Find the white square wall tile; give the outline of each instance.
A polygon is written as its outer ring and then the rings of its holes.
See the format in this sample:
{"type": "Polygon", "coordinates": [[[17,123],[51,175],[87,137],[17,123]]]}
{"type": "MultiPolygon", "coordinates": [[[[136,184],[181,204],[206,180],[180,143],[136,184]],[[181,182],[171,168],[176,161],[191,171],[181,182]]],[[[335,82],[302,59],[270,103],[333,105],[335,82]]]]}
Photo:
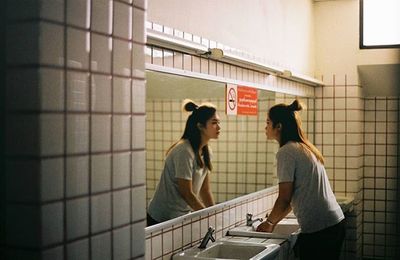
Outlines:
{"type": "Polygon", "coordinates": [[[72,28],[67,28],[67,66],[72,68],[87,69],[89,68],[89,60],[90,40],[90,36],[89,32],[84,31],[72,28]]]}
{"type": "Polygon", "coordinates": [[[119,191],[113,192],[113,227],[115,227],[127,224],[130,222],[130,189],[126,189],[119,191]]]}
{"type": "Polygon", "coordinates": [[[91,165],[92,163],[91,172],[91,184],[92,192],[98,192],[103,191],[110,190],[111,186],[111,156],[107,154],[108,155],[98,155],[92,156],[92,158],[91,165]]]}
{"type": "Polygon", "coordinates": [[[40,100],[38,96],[38,92],[41,86],[39,82],[39,71],[36,69],[9,69],[7,73],[6,86],[6,98],[5,100],[7,109],[14,110],[38,110],[40,107],[40,100]],[[21,93],[25,93],[22,96],[21,93]]]}
{"type": "Polygon", "coordinates": [[[126,39],[132,39],[132,7],[122,3],[116,2],[114,2],[113,10],[114,14],[113,16],[114,20],[114,25],[113,23],[114,28],[113,33],[116,36],[126,39]]]}
{"type": "MultiPolygon", "coordinates": [[[[183,238],[183,246],[185,246],[190,245],[190,244],[192,241],[192,234],[193,236],[192,231],[191,224],[187,224],[189,225],[183,225],[183,234],[182,232],[183,238]]],[[[188,222],[190,223],[189,220],[188,222]]]]}
{"type": "Polygon", "coordinates": [[[167,232],[164,232],[162,235],[163,251],[163,255],[173,251],[172,244],[173,243],[172,230],[171,230],[167,232]]]}
{"type": "Polygon", "coordinates": [[[111,77],[102,75],[93,75],[92,77],[91,88],[92,89],[91,94],[91,101],[92,111],[99,112],[111,112],[111,77]]]}
{"type": "Polygon", "coordinates": [[[145,11],[135,8],[133,10],[133,40],[137,42],[145,43],[146,42],[145,31],[145,20],[146,18],[145,11]]]}
{"type": "Polygon", "coordinates": [[[146,160],[146,156],[145,151],[135,151],[133,152],[132,153],[132,172],[131,170],[132,176],[132,185],[143,184],[145,183],[146,173],[145,164],[146,160]]]}
{"type": "Polygon", "coordinates": [[[88,115],[73,115],[69,114],[71,115],[67,115],[67,154],[76,153],[85,153],[89,151],[89,119],[88,115]]]}
{"type": "Polygon", "coordinates": [[[89,192],[89,156],[75,156],[71,157],[66,157],[66,193],[67,197],[71,197],[88,194],[89,192]]]}
{"type": "Polygon", "coordinates": [[[39,78],[40,86],[39,84],[40,92],[40,97],[41,109],[43,110],[62,111],[64,108],[64,73],[62,70],[41,68],[39,71],[39,78]]]}
{"type": "Polygon", "coordinates": [[[11,201],[19,202],[36,201],[36,202],[40,201],[40,186],[39,182],[40,178],[40,164],[38,160],[29,160],[17,159],[7,161],[6,166],[6,190],[7,198],[11,201]]]}
{"type": "Polygon", "coordinates": [[[130,133],[131,129],[131,120],[130,116],[128,116],[114,115],[112,124],[113,126],[113,150],[125,150],[129,149],[131,141],[130,137],[131,137],[130,133]]]}
{"type": "Polygon", "coordinates": [[[192,241],[197,241],[201,239],[202,237],[203,239],[203,235],[204,234],[200,233],[201,228],[200,227],[200,220],[196,220],[198,221],[194,221],[191,225],[192,241]]]}
{"type": "Polygon", "coordinates": [[[91,133],[90,137],[91,139],[91,152],[110,151],[111,149],[111,116],[109,115],[92,115],[91,120],[92,120],[91,133]]]}
{"type": "Polygon", "coordinates": [[[44,260],[59,260],[63,259],[64,254],[64,250],[63,246],[59,246],[57,247],[53,247],[49,249],[42,250],[41,255],[41,259],[44,260]]]}
{"type": "Polygon", "coordinates": [[[55,200],[59,200],[63,198],[64,190],[63,159],[61,158],[51,158],[49,159],[42,159],[40,163],[40,170],[41,174],[40,179],[41,184],[40,185],[41,201],[55,200]]]}
{"type": "Polygon", "coordinates": [[[146,191],[145,186],[142,186],[138,187],[132,188],[132,214],[131,212],[133,222],[146,218],[146,191]]]}
{"type": "Polygon", "coordinates": [[[63,153],[64,145],[64,136],[63,138],[64,130],[64,116],[61,114],[40,114],[40,145],[41,155],[59,155],[63,153]]]}
{"type": "Polygon", "coordinates": [[[62,67],[64,60],[64,46],[66,39],[64,39],[64,28],[58,25],[45,23],[44,22],[39,23],[40,27],[39,40],[39,60],[40,64],[57,65],[62,67]]]}
{"type": "Polygon", "coordinates": [[[130,259],[131,249],[131,245],[130,240],[131,242],[131,237],[130,226],[129,226],[119,229],[113,231],[113,259],[122,259],[120,260],[126,259],[130,259]]]}
{"type": "Polygon", "coordinates": [[[40,3],[39,11],[40,13],[40,17],[43,18],[48,19],[53,21],[64,22],[64,1],[67,1],[65,0],[41,0],[40,3]]]}
{"type": "Polygon", "coordinates": [[[105,193],[107,194],[103,194],[92,196],[91,199],[91,231],[95,233],[110,229],[111,227],[111,194],[109,193],[105,193]]]}
{"type": "Polygon", "coordinates": [[[113,188],[116,189],[114,188],[128,187],[129,185],[131,168],[130,167],[130,161],[131,153],[114,153],[113,158],[113,188]]]}
{"type": "Polygon", "coordinates": [[[92,258],[98,260],[105,260],[112,259],[111,254],[111,234],[108,232],[96,236],[92,236],[91,239],[91,250],[92,258]]]}
{"type": "Polygon", "coordinates": [[[38,4],[35,2],[29,2],[18,0],[14,0],[12,1],[8,0],[3,2],[8,4],[7,5],[7,12],[5,12],[7,19],[11,21],[26,19],[38,18],[39,14],[36,5],[38,4]]]}
{"type": "Polygon", "coordinates": [[[11,245],[19,246],[40,247],[41,236],[39,226],[41,225],[40,220],[41,216],[40,208],[36,206],[16,205],[7,205],[6,212],[7,212],[6,217],[7,224],[5,228],[7,236],[7,240],[11,245]]]}
{"type": "Polygon", "coordinates": [[[145,113],[145,108],[146,92],[145,81],[143,80],[133,80],[132,83],[132,112],[135,113],[145,113]]]}
{"type": "Polygon", "coordinates": [[[143,115],[139,116],[132,116],[132,149],[140,149],[145,147],[145,116],[143,115]]]}
{"type": "Polygon", "coordinates": [[[81,198],[79,199],[70,200],[66,202],[66,208],[67,238],[72,239],[79,237],[84,236],[89,234],[89,198],[81,198]]]}
{"type": "Polygon", "coordinates": [[[84,240],[79,240],[75,242],[69,244],[68,243],[66,247],[68,258],[68,260],[83,259],[89,259],[89,243],[88,239],[82,239],[84,240]]]}
{"type": "Polygon", "coordinates": [[[125,41],[114,39],[113,40],[113,64],[113,74],[123,75],[126,76],[130,76],[131,74],[131,59],[132,43],[125,41]]]}
{"type": "Polygon", "coordinates": [[[153,259],[156,258],[158,258],[162,256],[162,238],[161,234],[158,235],[151,238],[151,255],[153,259]]]}
{"type": "MultiPolygon", "coordinates": [[[[7,47],[6,58],[7,64],[33,64],[38,63],[39,59],[39,50],[40,43],[28,41],[25,39],[36,39],[39,34],[41,24],[25,23],[23,24],[12,24],[7,26],[7,33],[6,37],[7,43],[7,47]]],[[[62,54],[62,51],[58,52],[57,46],[49,46],[51,51],[62,54]]],[[[61,43],[63,42],[61,39],[61,43]]]]}
{"type": "Polygon", "coordinates": [[[111,69],[111,58],[112,42],[112,38],[108,36],[101,35],[95,34],[97,33],[92,33],[91,36],[91,67],[92,71],[97,71],[101,72],[110,73],[111,69]]]}
{"type": "Polygon", "coordinates": [[[180,226],[178,227],[174,227],[173,232],[173,238],[174,236],[173,245],[173,250],[175,250],[179,249],[183,247],[183,245],[182,240],[183,242],[182,233],[182,227],[180,226]]]}
{"type": "Polygon", "coordinates": [[[89,73],[74,72],[70,71],[71,72],[67,72],[67,109],[71,111],[88,111],[89,105],[89,73]]]}
{"type": "MultiPolygon", "coordinates": [[[[151,242],[151,238],[147,238],[146,240],[145,247],[145,258],[146,256],[145,260],[150,260],[151,258],[151,246],[152,246],[151,242]]],[[[134,250],[134,248],[131,249],[134,250]]],[[[132,253],[134,253],[133,251],[132,253]]]]}
{"type": "Polygon", "coordinates": [[[113,1],[109,0],[95,0],[97,1],[92,1],[92,11],[91,15],[92,23],[91,21],[92,30],[104,33],[106,33],[110,34],[112,31],[113,1]]]}
{"type": "Polygon", "coordinates": [[[126,78],[121,78],[115,77],[113,83],[113,96],[114,100],[113,105],[113,112],[130,113],[131,109],[131,80],[126,78]]]}
{"type": "Polygon", "coordinates": [[[62,202],[57,202],[55,203],[47,204],[41,207],[41,218],[42,224],[41,222],[42,232],[42,246],[46,246],[52,244],[59,243],[63,241],[63,215],[64,217],[63,211],[64,207],[62,202]]]}
{"type": "Polygon", "coordinates": [[[132,76],[143,78],[145,77],[145,56],[144,51],[145,47],[143,44],[139,44],[133,43],[132,62],[132,76]]]}
{"type": "Polygon", "coordinates": [[[86,0],[87,1],[81,0],[68,0],[67,3],[67,15],[66,20],[67,24],[74,25],[83,28],[89,28],[90,20],[90,2],[92,1],[86,0]]]}

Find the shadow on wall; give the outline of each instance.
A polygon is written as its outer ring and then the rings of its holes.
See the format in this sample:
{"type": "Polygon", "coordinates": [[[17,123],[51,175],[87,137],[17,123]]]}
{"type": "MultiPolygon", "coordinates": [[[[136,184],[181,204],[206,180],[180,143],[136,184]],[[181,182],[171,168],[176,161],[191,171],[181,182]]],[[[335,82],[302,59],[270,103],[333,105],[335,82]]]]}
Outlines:
{"type": "Polygon", "coordinates": [[[358,70],[359,74],[360,84],[363,88],[364,94],[365,97],[384,96],[400,96],[400,64],[383,64],[381,65],[362,65],[358,66],[358,70]]]}

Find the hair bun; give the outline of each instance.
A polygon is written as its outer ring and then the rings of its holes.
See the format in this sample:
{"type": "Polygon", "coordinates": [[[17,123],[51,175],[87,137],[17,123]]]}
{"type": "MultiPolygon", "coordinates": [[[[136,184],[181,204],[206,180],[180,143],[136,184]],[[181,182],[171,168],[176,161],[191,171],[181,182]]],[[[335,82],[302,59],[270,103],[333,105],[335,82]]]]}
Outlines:
{"type": "Polygon", "coordinates": [[[288,108],[291,111],[299,111],[303,109],[303,106],[298,99],[296,99],[292,102],[293,103],[289,105],[288,108]]]}
{"type": "Polygon", "coordinates": [[[183,110],[188,112],[196,110],[198,108],[198,104],[197,106],[193,101],[189,99],[185,99],[183,102],[183,110]]]}

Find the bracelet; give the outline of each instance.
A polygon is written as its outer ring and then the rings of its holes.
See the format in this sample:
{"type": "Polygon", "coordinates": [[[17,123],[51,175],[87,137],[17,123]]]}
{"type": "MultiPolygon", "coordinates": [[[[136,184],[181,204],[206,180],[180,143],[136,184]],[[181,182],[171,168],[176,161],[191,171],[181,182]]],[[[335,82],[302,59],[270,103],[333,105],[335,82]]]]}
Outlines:
{"type": "Polygon", "coordinates": [[[268,219],[267,217],[266,221],[269,225],[274,226],[275,224],[269,220],[268,219]]]}

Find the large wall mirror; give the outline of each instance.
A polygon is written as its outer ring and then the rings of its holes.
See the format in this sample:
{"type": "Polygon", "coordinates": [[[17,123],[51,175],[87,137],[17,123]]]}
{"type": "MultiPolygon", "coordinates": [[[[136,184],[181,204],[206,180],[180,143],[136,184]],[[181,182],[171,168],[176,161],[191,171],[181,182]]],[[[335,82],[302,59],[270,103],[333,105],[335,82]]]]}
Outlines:
{"type": "MultiPolygon", "coordinates": [[[[258,90],[258,106],[259,110],[257,116],[229,116],[225,114],[225,83],[218,82],[151,71],[146,71],[147,80],[146,107],[146,179],[147,205],[152,197],[161,174],[164,162],[166,149],[181,137],[188,114],[182,111],[182,101],[187,97],[198,103],[207,101],[216,105],[221,119],[221,133],[218,140],[213,140],[209,143],[213,151],[213,163],[214,169],[211,175],[212,191],[216,202],[220,203],[246,194],[261,190],[276,184],[275,154],[279,146],[276,142],[267,140],[264,130],[268,108],[277,103],[287,103],[292,102],[295,96],[262,90],[258,90]]],[[[303,127],[311,141],[314,142],[314,99],[305,97],[298,97],[308,108],[302,112],[303,127]]]]}

